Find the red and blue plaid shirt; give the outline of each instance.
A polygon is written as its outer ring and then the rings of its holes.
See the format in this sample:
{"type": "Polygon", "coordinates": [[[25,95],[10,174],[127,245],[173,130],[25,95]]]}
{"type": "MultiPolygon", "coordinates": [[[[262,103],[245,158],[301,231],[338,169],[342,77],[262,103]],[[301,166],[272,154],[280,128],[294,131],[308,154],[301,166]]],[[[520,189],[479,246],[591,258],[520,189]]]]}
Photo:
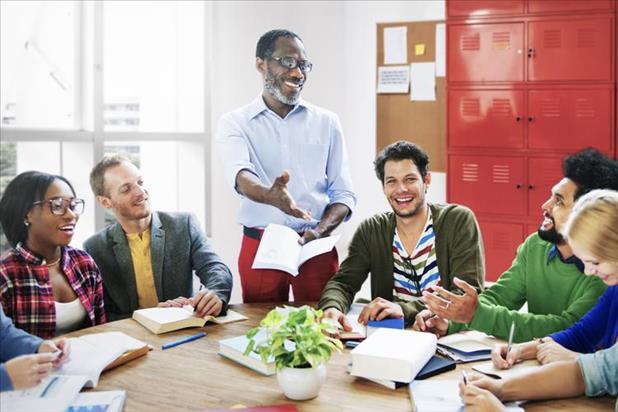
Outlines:
{"type": "MultiPolygon", "coordinates": [[[[55,336],[56,322],[55,301],[49,274],[49,270],[44,260],[26,248],[23,244],[19,243],[16,248],[10,250],[0,261],[0,298],[6,315],[12,318],[15,325],[21,329],[45,339],[55,336]]],[[[106,322],[104,307],[103,289],[100,272],[91,256],[83,251],[69,247],[62,247],[60,267],[84,308],[88,316],[84,326],[92,326],[106,322]]]]}

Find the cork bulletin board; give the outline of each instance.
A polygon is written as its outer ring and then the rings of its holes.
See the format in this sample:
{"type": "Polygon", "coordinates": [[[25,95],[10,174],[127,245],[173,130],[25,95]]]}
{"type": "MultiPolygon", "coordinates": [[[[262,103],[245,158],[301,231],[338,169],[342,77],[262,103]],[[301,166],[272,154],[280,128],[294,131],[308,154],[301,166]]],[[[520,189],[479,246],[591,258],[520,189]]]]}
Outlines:
{"type": "MultiPolygon", "coordinates": [[[[445,172],[446,166],[446,135],[445,77],[436,77],[436,101],[410,101],[410,94],[376,94],[376,122],[377,132],[376,147],[377,153],[387,145],[399,140],[408,140],[419,145],[428,153],[430,160],[430,171],[445,172]]],[[[377,67],[384,66],[384,29],[390,27],[407,27],[407,53],[408,63],[435,62],[435,38],[436,24],[444,22],[436,21],[424,22],[390,23],[377,24],[377,67]],[[414,52],[416,44],[425,44],[425,54],[416,56],[414,52]]],[[[376,70],[376,85],[377,83],[377,68],[376,70]]]]}

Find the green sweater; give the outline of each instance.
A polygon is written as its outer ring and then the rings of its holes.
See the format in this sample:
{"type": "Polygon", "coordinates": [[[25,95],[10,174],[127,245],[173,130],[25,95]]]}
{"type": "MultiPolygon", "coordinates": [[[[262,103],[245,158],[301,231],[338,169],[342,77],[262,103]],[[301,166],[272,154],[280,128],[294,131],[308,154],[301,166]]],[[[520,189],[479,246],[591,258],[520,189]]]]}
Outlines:
{"type": "Polygon", "coordinates": [[[603,282],[597,277],[584,275],[575,265],[562,262],[558,254],[548,262],[548,257],[553,245],[541,239],[537,234],[532,234],[525,242],[520,245],[512,265],[499,279],[494,285],[484,291],[479,297],[478,305],[472,322],[466,325],[449,322],[449,333],[457,332],[465,327],[483,332],[507,340],[511,322],[515,322],[514,342],[521,342],[543,337],[571,326],[593,307],[606,288],[603,282]],[[522,313],[518,311],[527,301],[529,313],[522,313]]]}
{"type": "MultiPolygon", "coordinates": [[[[364,220],[357,229],[349,246],[348,256],[341,265],[340,269],[326,285],[319,303],[319,308],[324,309],[332,307],[346,313],[352,303],[354,297],[371,272],[371,288],[372,300],[379,296],[393,302],[394,275],[394,265],[392,248],[396,225],[394,212],[385,212],[364,220]]],[[[441,278],[441,285],[448,290],[461,293],[452,282],[454,275],[481,290],[484,282],[484,260],[482,240],[476,219],[471,211],[463,206],[430,204],[433,222],[437,263],[441,278]]],[[[397,303],[402,307],[407,325],[412,323],[416,314],[425,307],[421,300],[412,302],[398,300],[397,303]]]]}

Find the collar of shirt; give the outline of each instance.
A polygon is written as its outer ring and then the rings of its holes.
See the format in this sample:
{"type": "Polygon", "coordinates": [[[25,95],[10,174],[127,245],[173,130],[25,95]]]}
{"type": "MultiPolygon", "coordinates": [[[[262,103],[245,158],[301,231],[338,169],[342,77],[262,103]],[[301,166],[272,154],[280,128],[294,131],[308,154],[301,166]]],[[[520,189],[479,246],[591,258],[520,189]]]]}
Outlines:
{"type": "Polygon", "coordinates": [[[34,265],[42,265],[46,263],[45,259],[37,255],[33,252],[28,249],[21,241],[14,247],[21,257],[28,263],[34,265]]]}
{"type": "Polygon", "coordinates": [[[576,256],[574,255],[564,260],[555,244],[551,248],[547,260],[547,264],[557,256],[560,260],[560,261],[566,264],[574,264],[580,272],[584,273],[584,263],[576,256]]]}
{"type": "MultiPolygon", "coordinates": [[[[268,111],[274,114],[278,117],[266,104],[264,101],[262,94],[260,94],[251,104],[249,108],[249,120],[254,118],[265,111],[268,111]]],[[[295,113],[304,109],[311,109],[310,105],[304,100],[300,98],[298,103],[294,107],[288,114],[286,118],[295,113]]]]}

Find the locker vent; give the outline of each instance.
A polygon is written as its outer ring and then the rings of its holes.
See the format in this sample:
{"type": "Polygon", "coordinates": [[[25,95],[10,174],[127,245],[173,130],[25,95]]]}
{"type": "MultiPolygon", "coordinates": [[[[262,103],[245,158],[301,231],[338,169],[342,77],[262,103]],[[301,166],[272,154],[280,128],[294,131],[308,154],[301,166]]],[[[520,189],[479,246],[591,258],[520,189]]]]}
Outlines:
{"type": "Polygon", "coordinates": [[[499,165],[497,164],[492,166],[492,183],[510,183],[510,167],[507,165],[499,165]]]}
{"type": "Polygon", "coordinates": [[[500,231],[493,232],[492,243],[493,249],[504,250],[509,250],[512,248],[509,241],[510,239],[508,232],[500,231]]]}
{"type": "Polygon", "coordinates": [[[561,112],[560,108],[561,104],[560,98],[544,98],[541,102],[541,117],[561,117],[561,112]]]}
{"type": "Polygon", "coordinates": [[[462,181],[467,182],[478,182],[478,173],[479,165],[475,163],[463,163],[462,166],[462,181]]]}
{"type": "Polygon", "coordinates": [[[510,39],[510,32],[492,32],[492,48],[495,50],[507,50],[511,48],[510,39]]]}
{"type": "Polygon", "coordinates": [[[492,105],[489,114],[492,117],[512,117],[512,108],[509,99],[500,99],[496,98],[492,100],[492,105]]]}
{"type": "Polygon", "coordinates": [[[593,103],[590,99],[584,98],[577,98],[575,103],[575,113],[576,117],[595,118],[595,112],[593,103]]]}
{"type": "Polygon", "coordinates": [[[596,46],[596,29],[592,28],[582,28],[577,30],[576,35],[576,44],[578,48],[592,48],[596,46]]]}
{"type": "Polygon", "coordinates": [[[480,116],[480,103],[478,98],[462,98],[461,102],[461,106],[460,108],[462,117],[476,117],[480,116]]]}
{"type": "Polygon", "coordinates": [[[553,29],[551,30],[544,30],[543,43],[544,48],[561,48],[561,30],[557,29],[553,29]]]}
{"type": "Polygon", "coordinates": [[[461,51],[476,51],[480,50],[480,35],[477,31],[477,33],[461,36],[461,51]]]}

